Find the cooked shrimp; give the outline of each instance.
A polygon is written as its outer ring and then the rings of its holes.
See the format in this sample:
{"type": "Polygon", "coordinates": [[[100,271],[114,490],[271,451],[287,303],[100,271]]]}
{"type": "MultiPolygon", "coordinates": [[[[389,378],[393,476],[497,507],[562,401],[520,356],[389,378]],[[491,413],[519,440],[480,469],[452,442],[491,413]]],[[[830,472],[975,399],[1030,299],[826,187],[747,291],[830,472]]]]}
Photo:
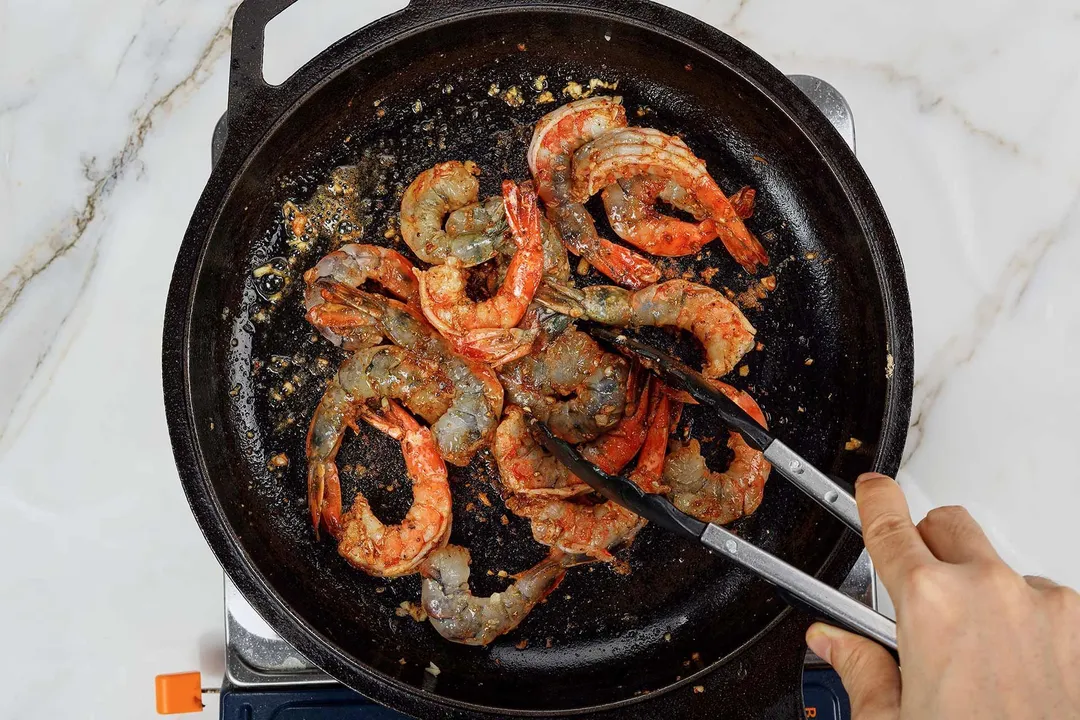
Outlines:
{"type": "Polygon", "coordinates": [[[670,180],[690,193],[711,219],[722,242],[733,258],[749,272],[754,272],[758,265],[767,265],[770,259],[759,241],[749,232],[733,206],[707,171],[704,162],[695,156],[679,138],[649,128],[619,128],[603,134],[576,150],[572,161],[573,179],[569,202],[582,203],[597,192],[621,179],[642,175],[670,180]]]}
{"type": "MultiPolygon", "coordinates": [[[[566,498],[590,492],[591,488],[571,472],[543,447],[533,436],[528,427],[522,409],[515,405],[509,405],[497,430],[492,448],[500,473],[503,496],[518,495],[566,498]]],[[[633,404],[627,403],[628,412],[613,429],[596,439],[579,447],[580,454],[606,472],[617,473],[634,458],[645,439],[645,417],[649,406],[647,390],[633,404]]],[[[631,386],[642,373],[631,374],[631,386]]],[[[629,397],[635,397],[634,389],[630,388],[629,397]]]]}
{"type": "MultiPolygon", "coordinates": [[[[653,205],[658,198],[673,203],[678,194],[672,191],[678,187],[664,179],[639,177],[629,179],[623,179],[605,188],[601,194],[611,227],[619,237],[641,249],[658,256],[682,256],[696,253],[706,244],[717,237],[716,224],[709,217],[693,223],[659,213],[653,205]]],[[[691,212],[688,207],[701,211],[700,207],[695,204],[679,208],[691,212]]]]}
{"type": "Polygon", "coordinates": [[[533,537],[537,542],[567,553],[587,555],[606,562],[614,560],[611,548],[627,545],[645,523],[644,519],[611,500],[595,504],[577,499],[548,498],[524,495],[516,495],[506,498],[506,506],[515,514],[530,519],[533,537]]]}
{"type": "Polygon", "coordinates": [[[707,359],[702,373],[710,377],[719,377],[729,372],[754,345],[755,330],[739,309],[721,293],[709,287],[679,279],[664,282],[636,291],[610,286],[598,285],[580,289],[552,282],[546,282],[536,296],[538,301],[550,308],[576,318],[587,318],[596,322],[620,326],[669,326],[692,332],[704,347],[707,359]]]}
{"type": "Polygon", "coordinates": [[[443,337],[423,319],[419,311],[396,300],[330,282],[323,287],[324,298],[359,310],[369,316],[383,335],[396,345],[407,349],[424,359],[437,363],[453,386],[454,398],[446,412],[431,426],[439,451],[446,460],[456,465],[466,465],[476,451],[490,442],[502,410],[503,389],[493,371],[485,365],[460,357],[443,337]]]}
{"type": "Polygon", "coordinates": [[[432,264],[441,264],[449,257],[456,257],[466,268],[494,258],[506,227],[499,205],[491,202],[477,203],[479,183],[475,176],[479,174],[479,168],[472,162],[451,161],[438,164],[418,175],[403,193],[400,216],[402,237],[419,259],[432,264]]]}
{"type": "Polygon", "coordinates": [[[591,488],[572,473],[552,455],[535,439],[530,431],[521,408],[512,404],[507,406],[504,416],[497,429],[492,449],[500,474],[503,496],[518,494],[528,496],[559,497],[563,498],[590,492],[591,488]]]}
{"type": "MultiPolygon", "coordinates": [[[[655,255],[666,256],[678,256],[696,253],[706,244],[717,237],[716,223],[708,217],[708,211],[698,203],[692,194],[672,181],[648,176],[640,176],[621,180],[604,188],[601,194],[610,224],[618,236],[634,245],[655,255]],[[692,223],[659,213],[653,204],[660,199],[693,216],[698,222],[692,223]]],[[[749,187],[743,187],[728,199],[740,218],[744,220],[752,216],[756,191],[749,187]]]]}
{"type": "Polygon", "coordinates": [[[330,382],[313,416],[307,439],[308,479],[309,506],[314,527],[317,533],[321,523],[334,536],[338,535],[341,513],[341,493],[335,459],[347,426],[356,430],[355,419],[361,417],[383,431],[391,432],[397,421],[392,416],[389,424],[382,414],[364,405],[369,400],[400,399],[414,412],[430,423],[437,421],[449,408],[454,398],[453,385],[437,364],[423,361],[401,348],[390,345],[359,350],[345,361],[330,382]]]}
{"type": "Polygon", "coordinates": [[[538,351],[500,368],[498,372],[510,401],[523,407],[547,424],[557,436],[574,443],[590,440],[615,426],[623,416],[625,407],[628,364],[621,356],[605,351],[590,336],[575,330],[566,330],[538,351]]]}
{"type": "Polygon", "coordinates": [[[413,502],[401,524],[387,526],[376,517],[365,497],[358,493],[351,509],[341,517],[338,551],[349,563],[372,575],[383,577],[397,577],[415,572],[419,564],[434,550],[444,545],[449,537],[452,516],[451,497],[446,466],[440,456],[430,430],[422,427],[396,403],[391,402],[387,414],[396,438],[400,440],[408,475],[412,484],[413,502]]]}
{"type": "Polygon", "coordinates": [[[306,317],[324,337],[336,345],[349,349],[372,346],[380,342],[381,336],[364,316],[348,307],[325,302],[318,286],[319,281],[328,280],[359,288],[370,280],[378,283],[387,291],[402,300],[414,303],[418,301],[419,285],[413,274],[413,264],[395,250],[372,245],[348,244],[324,257],[303,275],[306,283],[305,298],[306,317]]]}
{"type": "Polygon", "coordinates": [[[485,598],[475,597],[468,586],[471,558],[469,549],[454,545],[448,545],[431,554],[419,570],[424,578],[422,586],[422,604],[432,625],[441,636],[448,640],[469,645],[487,645],[497,637],[515,629],[534,607],[539,602],[557,587],[565,575],[565,568],[583,561],[554,553],[533,567],[515,576],[515,582],[504,590],[485,598]]]}
{"type": "Polygon", "coordinates": [[[457,350],[466,356],[500,364],[528,353],[536,332],[515,328],[522,318],[541,280],[544,260],[541,233],[540,213],[534,192],[507,180],[502,184],[507,217],[518,250],[510,262],[503,284],[492,297],[483,301],[473,301],[466,296],[466,274],[457,258],[449,257],[445,264],[435,266],[427,271],[418,271],[420,303],[425,316],[442,335],[452,342],[457,350]]]}
{"type": "Polygon", "coordinates": [[[626,115],[619,97],[591,97],[567,104],[544,116],[536,125],[527,157],[539,196],[544,201],[549,218],[557,230],[564,245],[574,254],[582,256],[599,271],[619,284],[639,288],[660,279],[659,270],[645,258],[624,247],[598,237],[593,219],[581,203],[571,199],[571,161],[575,150],[612,129],[626,126],[626,115]]]}
{"type": "MultiPolygon", "coordinates": [[[[728,447],[734,451],[734,459],[724,472],[714,472],[707,467],[701,454],[699,442],[694,438],[687,445],[674,441],[664,466],[663,479],[670,488],[667,496],[679,509],[707,522],[725,524],[754,512],[761,503],[765,483],[771,466],[762,453],[748,445],[738,433],[733,431],[729,433],[728,447]]],[[[715,386],[765,427],[765,418],[757,403],[747,394],[719,381],[712,381],[715,386]]]]}

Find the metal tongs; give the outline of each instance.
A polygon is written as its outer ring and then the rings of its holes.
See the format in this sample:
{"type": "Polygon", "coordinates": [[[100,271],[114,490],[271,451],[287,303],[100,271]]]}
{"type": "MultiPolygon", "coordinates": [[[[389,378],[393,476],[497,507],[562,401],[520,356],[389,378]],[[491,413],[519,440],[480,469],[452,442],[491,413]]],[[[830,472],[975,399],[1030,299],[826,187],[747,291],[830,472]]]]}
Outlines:
{"type": "MultiPolygon", "coordinates": [[[[776,586],[787,599],[822,614],[827,620],[876,641],[895,653],[897,649],[897,625],[888,618],[716,524],[703,522],[679,510],[663,496],[645,493],[627,478],[606,473],[585,460],[570,444],[554,436],[544,424],[532,419],[546,447],[577,476],[602,495],[661,527],[699,542],[711,550],[728,558],[776,586]]],[[[860,535],[862,528],[854,498],[849,492],[773,436],[729,398],[712,387],[706,379],[673,356],[608,328],[590,327],[590,334],[629,351],[671,386],[685,390],[696,400],[715,409],[726,424],[741,435],[747,443],[761,451],[780,473],[860,535]]]]}

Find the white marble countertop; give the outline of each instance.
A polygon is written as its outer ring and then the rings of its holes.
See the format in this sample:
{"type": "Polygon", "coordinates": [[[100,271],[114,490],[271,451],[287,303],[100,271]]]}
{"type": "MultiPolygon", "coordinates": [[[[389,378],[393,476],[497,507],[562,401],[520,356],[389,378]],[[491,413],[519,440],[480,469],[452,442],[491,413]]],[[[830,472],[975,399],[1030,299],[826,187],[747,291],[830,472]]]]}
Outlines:
{"type": "MultiPolygon", "coordinates": [[[[0,717],[146,717],[152,715],[155,673],[202,668],[210,685],[220,677],[222,636],[221,574],[188,510],[174,468],[161,399],[160,350],[163,307],[175,253],[209,170],[209,135],[224,106],[232,7],[213,0],[96,0],[60,5],[0,2],[0,308],[0,534],[5,582],[0,597],[1,678],[0,717]]],[[[1020,569],[1080,586],[1079,472],[1064,451],[1080,438],[1080,290],[1075,280],[1080,255],[1080,10],[1070,0],[871,3],[854,0],[682,0],[670,3],[738,37],[786,72],[816,74],[840,88],[855,110],[861,160],[884,202],[904,254],[914,313],[917,383],[906,461],[900,475],[917,516],[937,504],[964,503],[987,528],[1001,553],[1020,569]]],[[[278,77],[347,31],[405,3],[380,1],[302,0],[322,7],[269,50],[268,71],[278,77]]]]}

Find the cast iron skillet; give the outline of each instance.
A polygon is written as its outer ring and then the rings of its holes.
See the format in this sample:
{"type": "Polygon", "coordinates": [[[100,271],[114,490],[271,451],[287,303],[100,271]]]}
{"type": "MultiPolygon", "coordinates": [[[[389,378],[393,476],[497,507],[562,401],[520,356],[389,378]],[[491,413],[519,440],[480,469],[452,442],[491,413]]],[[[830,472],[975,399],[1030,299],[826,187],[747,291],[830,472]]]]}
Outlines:
{"type": "MultiPolygon", "coordinates": [[[[632,121],[681,133],[729,193],[746,183],[758,189],[757,211],[748,224],[766,243],[778,285],[759,310],[747,311],[764,346],[732,380],[758,398],[776,432],[812,462],[845,479],[871,468],[890,473],[898,468],[910,407],[913,355],[909,307],[900,255],[879,201],[855,158],[829,124],[784,76],[735,40],[685,15],[641,0],[420,1],[341,40],[276,88],[261,79],[262,29],[291,0],[247,0],[235,13],[226,145],[193,215],[177,260],[166,311],[163,358],[165,398],[176,462],[193,512],[222,566],[255,608],[297,649],[342,682],[385,704],[422,716],[594,714],[606,717],[801,717],[800,677],[806,616],[789,610],[768,586],[702,550],[646,527],[626,556],[632,572],[623,576],[605,566],[576,569],[522,627],[483,650],[446,643],[428,625],[394,615],[400,602],[419,599],[418,577],[381,581],[349,568],[328,541],[315,542],[304,504],[303,433],[326,376],[307,369],[341,358],[306,328],[294,283],[273,309],[260,296],[251,269],[288,252],[280,214],[284,199],[303,201],[337,164],[360,164],[366,241],[381,242],[402,186],[421,170],[442,159],[473,159],[483,168],[482,193],[494,194],[502,177],[526,178],[525,149],[533,122],[556,104],[537,105],[532,82],[543,73],[556,97],[568,79],[617,81],[632,121]],[[487,91],[519,86],[527,102],[516,109],[487,91]],[[268,471],[267,459],[283,451],[292,460],[286,471],[268,471]],[[288,378],[298,389],[280,402],[270,397],[288,378]],[[843,448],[852,437],[863,442],[854,452],[843,448]]],[[[862,549],[859,539],[779,477],[770,479],[760,511],[735,526],[746,538],[836,586],[862,549]]],[[[476,591],[487,594],[505,583],[484,570],[522,571],[543,555],[522,520],[507,517],[493,484],[491,461],[485,457],[454,473],[454,541],[472,548],[476,591]]],[[[409,493],[384,491],[404,473],[399,449],[370,431],[347,441],[338,462],[361,470],[345,484],[346,500],[360,486],[391,523],[402,517],[409,493]]],[[[741,293],[754,282],[716,245],[669,268],[741,293]]],[[[687,421],[696,437],[724,436],[707,418],[691,410],[687,421]]],[[[694,346],[659,332],[652,339],[691,354],[694,346]]],[[[724,462],[723,442],[713,442],[714,464],[724,462]]],[[[310,264],[326,249],[326,239],[302,261],[310,264]]]]}

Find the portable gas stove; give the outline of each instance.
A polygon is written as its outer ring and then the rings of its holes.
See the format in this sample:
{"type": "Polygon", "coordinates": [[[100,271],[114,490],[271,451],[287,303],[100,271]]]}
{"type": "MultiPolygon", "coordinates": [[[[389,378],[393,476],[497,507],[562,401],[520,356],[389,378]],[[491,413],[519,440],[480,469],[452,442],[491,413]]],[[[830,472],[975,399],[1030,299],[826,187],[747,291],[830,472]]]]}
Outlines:
{"type": "MultiPolygon", "coordinates": [[[[281,638],[255,611],[226,577],[224,596],[226,630],[226,664],[220,703],[222,720],[254,720],[303,716],[307,720],[329,719],[342,720],[397,720],[406,716],[374,703],[340,684],[311,663],[281,638]]],[[[808,651],[804,671],[804,700],[807,718],[818,720],[840,720],[850,718],[848,701],[837,675],[819,658],[808,651]]],[[[795,75],[789,78],[813,101],[854,151],[855,147],[854,121],[850,107],[842,95],[827,83],[813,76],[795,75]]],[[[868,554],[864,551],[840,589],[847,594],[876,609],[877,605],[875,573],[868,554]]],[[[225,125],[223,116],[215,129],[212,145],[212,158],[215,164],[224,142],[225,125]]]]}

